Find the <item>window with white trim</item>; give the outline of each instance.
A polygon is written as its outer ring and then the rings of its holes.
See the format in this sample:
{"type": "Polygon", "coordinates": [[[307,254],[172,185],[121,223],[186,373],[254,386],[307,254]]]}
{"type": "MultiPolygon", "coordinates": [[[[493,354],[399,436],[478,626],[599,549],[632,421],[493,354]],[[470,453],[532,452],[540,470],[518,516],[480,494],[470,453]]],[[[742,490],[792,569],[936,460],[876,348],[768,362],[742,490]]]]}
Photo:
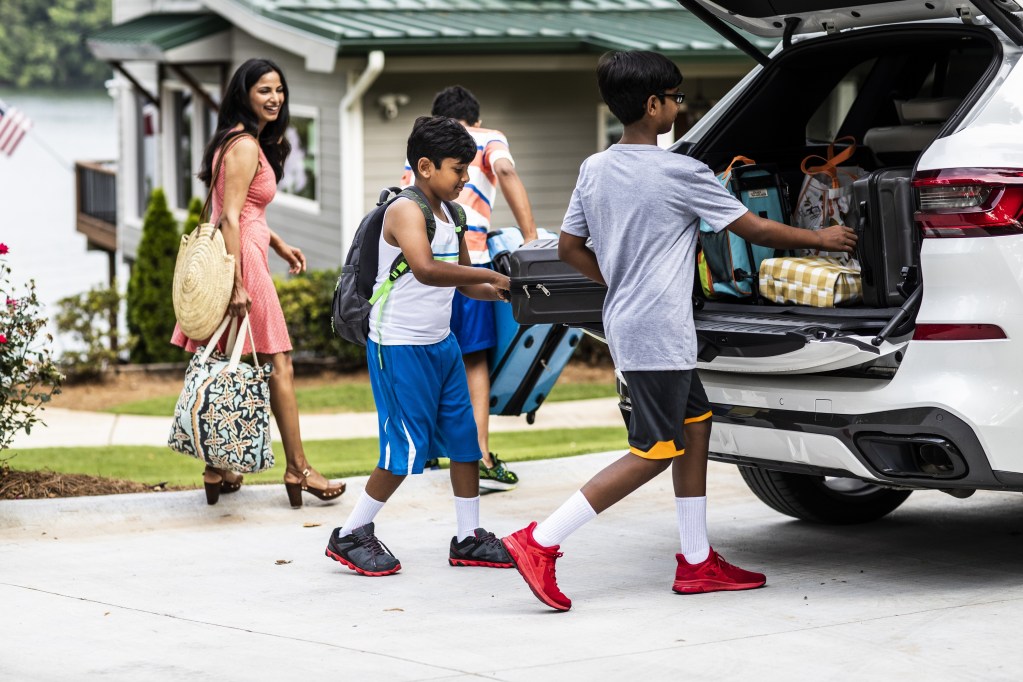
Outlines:
{"type": "Polygon", "coordinates": [[[318,209],[319,199],[320,164],[320,146],[319,113],[317,108],[298,105],[290,105],[290,123],[285,135],[291,146],[291,151],[285,162],[282,176],[278,186],[278,197],[284,199],[284,203],[304,208],[318,209]]]}

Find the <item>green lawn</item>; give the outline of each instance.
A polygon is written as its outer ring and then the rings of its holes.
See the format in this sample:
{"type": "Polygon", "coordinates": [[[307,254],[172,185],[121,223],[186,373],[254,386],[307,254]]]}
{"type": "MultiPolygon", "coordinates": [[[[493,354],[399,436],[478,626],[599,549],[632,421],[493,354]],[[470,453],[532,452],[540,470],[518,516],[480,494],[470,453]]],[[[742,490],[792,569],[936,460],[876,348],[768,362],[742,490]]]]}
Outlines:
{"type": "MultiPolygon", "coordinates": [[[[330,386],[298,389],[296,395],[300,412],[305,413],[363,412],[372,412],[375,408],[369,383],[352,381],[330,386]]],[[[564,401],[616,396],[614,382],[600,383],[566,383],[556,384],[549,397],[549,401],[564,401]]],[[[119,414],[129,414],[153,416],[172,416],[177,396],[164,396],[145,400],[125,403],[109,408],[105,411],[119,414]]]]}
{"type": "MultiPolygon", "coordinates": [[[[21,470],[47,469],[64,473],[77,473],[137,481],[151,485],[166,481],[171,486],[200,487],[202,482],[202,465],[197,461],[163,447],[131,446],[29,449],[21,451],[9,460],[11,468],[21,470]]],[[[491,433],[492,448],[509,462],[545,459],[626,448],[626,431],[624,427],[602,427],[604,428],[562,429],[491,433]]],[[[376,438],[314,441],[305,442],[306,454],[319,471],[328,477],[337,478],[370,473],[376,464],[378,456],[378,442],[376,438]]],[[[273,447],[278,462],[271,471],[245,477],[249,482],[280,483],[284,472],[284,455],[279,441],[273,447]]]]}

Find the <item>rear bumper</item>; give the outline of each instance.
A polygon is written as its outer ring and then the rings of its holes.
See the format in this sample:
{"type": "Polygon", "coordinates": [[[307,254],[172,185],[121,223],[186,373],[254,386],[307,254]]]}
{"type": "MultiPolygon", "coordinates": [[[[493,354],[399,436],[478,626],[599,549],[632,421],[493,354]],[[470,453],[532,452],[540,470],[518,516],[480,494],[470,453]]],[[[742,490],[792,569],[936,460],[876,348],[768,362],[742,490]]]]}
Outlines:
{"type": "Polygon", "coordinates": [[[988,458],[973,430],[962,420],[943,409],[931,407],[911,408],[857,415],[820,414],[781,409],[753,408],[716,403],[710,449],[712,459],[779,470],[835,476],[845,476],[910,488],[953,489],[1023,490],[1023,474],[993,470],[988,463],[988,458]]]}
{"type": "MultiPolygon", "coordinates": [[[[989,457],[975,431],[967,422],[947,409],[932,405],[850,414],[835,413],[830,410],[831,400],[816,400],[817,410],[785,409],[784,399],[764,400],[765,396],[757,391],[724,391],[713,383],[714,373],[705,373],[705,381],[714,414],[709,456],[714,460],[789,472],[855,478],[896,487],[927,489],[977,489],[1023,491],[1023,473],[992,469],[989,457]],[[745,404],[725,403],[720,399],[729,395],[746,398],[745,404]]],[[[622,413],[630,411],[626,387],[619,382],[622,413]]]]}

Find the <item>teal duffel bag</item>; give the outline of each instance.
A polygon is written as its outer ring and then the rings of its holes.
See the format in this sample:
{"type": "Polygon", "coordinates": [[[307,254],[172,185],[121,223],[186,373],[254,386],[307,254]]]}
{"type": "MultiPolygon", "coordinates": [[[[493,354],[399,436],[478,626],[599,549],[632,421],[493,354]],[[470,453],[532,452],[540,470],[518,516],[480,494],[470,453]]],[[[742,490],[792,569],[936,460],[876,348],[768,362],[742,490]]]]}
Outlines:
{"type": "MultiPolygon", "coordinates": [[[[774,248],[752,244],[727,230],[716,232],[705,222],[701,221],[699,239],[701,249],[698,258],[698,272],[703,293],[709,298],[721,298],[726,297],[759,299],[757,276],[762,262],[778,255],[774,248]]],[[[785,223],[787,213],[782,181],[773,170],[757,165],[747,157],[737,156],[717,178],[751,211],[762,217],[785,223]]]]}

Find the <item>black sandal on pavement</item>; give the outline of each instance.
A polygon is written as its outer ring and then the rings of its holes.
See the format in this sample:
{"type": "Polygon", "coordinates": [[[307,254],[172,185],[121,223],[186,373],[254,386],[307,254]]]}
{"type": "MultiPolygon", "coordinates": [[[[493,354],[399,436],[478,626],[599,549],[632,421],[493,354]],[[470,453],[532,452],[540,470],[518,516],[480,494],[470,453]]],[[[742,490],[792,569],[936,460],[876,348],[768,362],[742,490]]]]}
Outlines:
{"type": "Polygon", "coordinates": [[[331,501],[341,496],[346,491],[346,484],[342,482],[332,486],[328,480],[328,487],[324,489],[313,488],[308,485],[308,478],[312,471],[311,469],[307,468],[301,472],[301,481],[293,483],[286,480],[284,481],[287,494],[292,508],[301,508],[303,504],[302,497],[302,492],[307,492],[321,500],[326,501],[331,501]]]}
{"type": "Polygon", "coordinates": [[[241,488],[243,481],[243,476],[239,475],[235,481],[229,482],[224,475],[224,471],[217,469],[213,467],[207,466],[204,472],[204,486],[208,505],[215,505],[219,500],[220,493],[227,494],[236,492],[241,488]],[[217,476],[219,480],[212,482],[206,480],[208,474],[210,477],[217,476]]]}

